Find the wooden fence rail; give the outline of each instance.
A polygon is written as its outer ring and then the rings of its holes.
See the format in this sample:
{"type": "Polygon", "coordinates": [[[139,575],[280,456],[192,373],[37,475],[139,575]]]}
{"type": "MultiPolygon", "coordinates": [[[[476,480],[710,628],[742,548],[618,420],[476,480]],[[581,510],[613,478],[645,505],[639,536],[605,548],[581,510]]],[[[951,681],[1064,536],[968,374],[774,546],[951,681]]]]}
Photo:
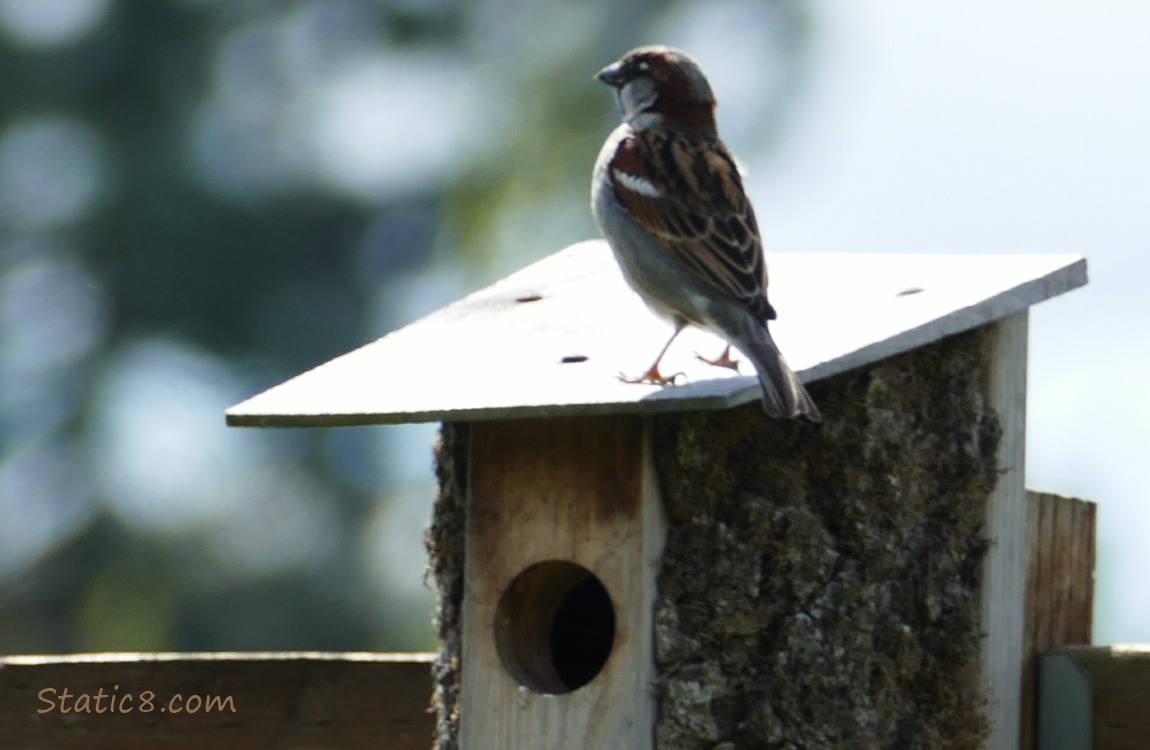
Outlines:
{"type": "Polygon", "coordinates": [[[198,750],[202,748],[302,750],[428,750],[435,722],[429,711],[432,654],[286,653],[201,653],[197,654],[97,654],[70,656],[15,656],[0,659],[0,749],[15,750],[198,750]]]}

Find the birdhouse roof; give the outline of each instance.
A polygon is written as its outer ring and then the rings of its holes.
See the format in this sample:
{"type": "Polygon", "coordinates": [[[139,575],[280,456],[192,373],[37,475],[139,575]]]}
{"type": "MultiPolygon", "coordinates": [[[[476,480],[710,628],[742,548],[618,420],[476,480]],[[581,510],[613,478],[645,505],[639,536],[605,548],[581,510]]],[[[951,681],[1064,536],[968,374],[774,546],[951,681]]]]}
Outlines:
{"type": "MultiPolygon", "coordinates": [[[[227,423],[236,426],[333,426],[614,413],[647,413],[732,407],[760,398],[751,363],[741,362],[741,373],[705,364],[694,353],[715,358],[725,344],[709,333],[688,328],[672,346],[661,368],[665,374],[683,372],[674,387],[622,383],[618,373],[644,373],[673,330],[653,315],[625,283],[605,241],[595,240],[573,245],[375,341],[313,369],[227,410],[227,423]]],[[[779,318],[771,323],[772,334],[793,369],[808,383],[868,364],[996,320],[1087,283],[1086,261],[1075,255],[770,254],[770,296],[779,318]]]]}

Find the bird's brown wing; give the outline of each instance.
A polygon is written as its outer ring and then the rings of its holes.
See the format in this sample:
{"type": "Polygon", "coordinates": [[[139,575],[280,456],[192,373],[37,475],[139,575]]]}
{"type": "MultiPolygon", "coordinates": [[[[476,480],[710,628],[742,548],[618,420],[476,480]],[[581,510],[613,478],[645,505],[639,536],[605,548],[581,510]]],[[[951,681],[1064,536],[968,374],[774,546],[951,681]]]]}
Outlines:
{"type": "Polygon", "coordinates": [[[649,128],[622,139],[616,151],[609,170],[616,195],[633,220],[649,232],[670,255],[706,283],[745,308],[762,321],[776,316],[766,297],[767,277],[763,249],[752,207],[745,194],[737,166],[726,148],[715,138],[698,144],[680,132],[649,128]]]}

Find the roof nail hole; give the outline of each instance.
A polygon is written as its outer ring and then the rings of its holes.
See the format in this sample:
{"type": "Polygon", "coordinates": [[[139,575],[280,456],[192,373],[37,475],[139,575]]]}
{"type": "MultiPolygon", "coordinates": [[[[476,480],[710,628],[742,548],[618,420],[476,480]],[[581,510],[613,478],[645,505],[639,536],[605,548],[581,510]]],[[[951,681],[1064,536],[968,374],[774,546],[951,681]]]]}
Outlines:
{"type": "Polygon", "coordinates": [[[516,303],[528,303],[538,301],[542,299],[542,296],[537,294],[531,294],[516,298],[516,303]]]}
{"type": "Polygon", "coordinates": [[[575,363],[579,363],[587,361],[588,357],[583,355],[569,355],[565,356],[561,359],[561,363],[568,364],[575,363]]]}
{"type": "Polygon", "coordinates": [[[910,287],[899,292],[898,292],[897,296],[908,296],[920,293],[924,291],[922,287],[910,287]]]}

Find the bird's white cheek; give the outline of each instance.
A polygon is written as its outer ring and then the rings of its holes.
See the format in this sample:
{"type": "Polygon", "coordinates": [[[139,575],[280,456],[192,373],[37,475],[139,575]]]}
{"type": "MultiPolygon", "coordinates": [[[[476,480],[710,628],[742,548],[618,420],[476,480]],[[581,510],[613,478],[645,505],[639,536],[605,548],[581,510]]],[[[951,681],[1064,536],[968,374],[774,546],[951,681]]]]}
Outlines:
{"type": "Polygon", "coordinates": [[[657,90],[653,81],[645,76],[640,76],[626,83],[622,88],[617,90],[617,99],[620,111],[624,120],[629,120],[647,109],[654,104],[657,98],[657,90]]]}

